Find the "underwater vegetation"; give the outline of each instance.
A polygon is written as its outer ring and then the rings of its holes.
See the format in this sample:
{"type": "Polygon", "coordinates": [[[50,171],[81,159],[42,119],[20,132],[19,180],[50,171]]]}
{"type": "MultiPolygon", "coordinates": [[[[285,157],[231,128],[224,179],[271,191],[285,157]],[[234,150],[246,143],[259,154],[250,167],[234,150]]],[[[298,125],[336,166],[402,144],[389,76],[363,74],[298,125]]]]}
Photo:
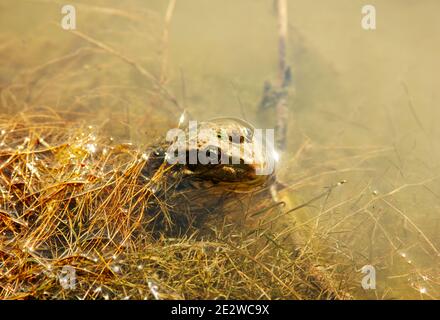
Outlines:
{"type": "Polygon", "coordinates": [[[290,7],[285,61],[291,68],[278,75],[278,45],[276,15],[271,2],[249,0],[207,2],[202,0],[174,1],[71,1],[77,10],[76,30],[61,29],[63,3],[56,0],[0,1],[0,299],[438,299],[440,287],[440,245],[438,216],[440,193],[440,147],[438,143],[438,80],[432,70],[438,68],[435,30],[437,2],[427,0],[424,7],[414,4],[398,7],[396,0],[382,4],[377,33],[364,33],[359,27],[360,1],[299,2],[290,7]],[[211,118],[239,119],[258,128],[283,128],[286,137],[273,175],[255,180],[253,166],[216,166],[207,171],[197,163],[192,166],[166,163],[166,133],[188,119],[213,124],[211,118]],[[278,125],[273,98],[286,98],[281,110],[290,112],[278,125]],[[375,275],[375,288],[364,288],[365,280],[375,275]],[[292,86],[277,91],[280,76],[292,86]],[[410,27],[403,23],[412,19],[426,23],[410,27]]]}

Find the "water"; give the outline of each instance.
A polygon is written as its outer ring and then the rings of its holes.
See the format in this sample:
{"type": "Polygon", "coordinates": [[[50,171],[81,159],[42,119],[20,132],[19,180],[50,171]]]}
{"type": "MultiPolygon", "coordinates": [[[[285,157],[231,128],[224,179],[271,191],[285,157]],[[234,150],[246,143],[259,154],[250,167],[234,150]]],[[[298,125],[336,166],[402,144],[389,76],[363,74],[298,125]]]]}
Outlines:
{"type": "MultiPolygon", "coordinates": [[[[315,1],[289,1],[288,62],[293,72],[294,91],[289,96],[290,119],[287,151],[283,154],[279,170],[282,182],[291,187],[285,196],[308,201],[344,179],[348,182],[333,189],[329,196],[314,202],[308,210],[316,229],[341,243],[340,255],[349,255],[360,286],[354,290],[359,297],[376,298],[438,298],[440,240],[439,236],[440,158],[439,99],[439,45],[437,39],[440,23],[436,16],[440,4],[434,0],[417,1],[403,0],[377,1],[377,31],[364,31],[360,25],[362,1],[355,0],[315,1]],[[377,290],[362,291],[360,267],[366,264],[376,266],[377,290]]],[[[0,5],[0,79],[1,97],[11,114],[30,105],[53,106],[73,111],[77,117],[101,126],[112,135],[142,144],[163,136],[168,128],[176,126],[183,108],[187,109],[193,118],[202,120],[220,116],[232,116],[244,118],[259,127],[273,127],[273,109],[261,114],[257,109],[264,81],[277,79],[277,38],[276,17],[272,0],[177,1],[169,27],[168,41],[164,42],[164,17],[169,1],[71,1],[77,8],[77,34],[63,30],[59,26],[62,3],[57,1],[1,1],[0,5]],[[179,107],[158,97],[153,83],[123,58],[134,61],[144,69],[162,78],[164,84],[180,103],[179,107]]]]}

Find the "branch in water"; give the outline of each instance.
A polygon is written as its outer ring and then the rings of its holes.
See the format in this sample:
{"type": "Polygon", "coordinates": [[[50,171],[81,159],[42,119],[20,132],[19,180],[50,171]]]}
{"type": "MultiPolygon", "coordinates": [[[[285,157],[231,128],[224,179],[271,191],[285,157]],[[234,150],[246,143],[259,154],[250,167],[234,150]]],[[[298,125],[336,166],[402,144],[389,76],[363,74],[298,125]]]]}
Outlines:
{"type": "Polygon", "coordinates": [[[288,96],[286,88],[288,82],[288,74],[290,74],[290,69],[286,65],[286,53],[287,31],[288,18],[287,13],[287,0],[277,0],[278,21],[279,37],[279,59],[278,82],[278,87],[280,94],[276,106],[276,126],[277,138],[276,140],[277,148],[281,151],[285,150],[286,146],[287,129],[288,119],[288,111],[287,100],[288,96]]]}

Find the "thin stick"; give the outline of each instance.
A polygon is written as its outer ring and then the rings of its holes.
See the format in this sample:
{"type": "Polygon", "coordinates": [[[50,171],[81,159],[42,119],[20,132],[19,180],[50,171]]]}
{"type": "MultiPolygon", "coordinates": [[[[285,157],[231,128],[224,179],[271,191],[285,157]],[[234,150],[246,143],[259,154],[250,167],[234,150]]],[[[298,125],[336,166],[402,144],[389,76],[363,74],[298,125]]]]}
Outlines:
{"type": "Polygon", "coordinates": [[[284,92],[283,93],[276,105],[276,130],[278,134],[276,143],[279,150],[282,151],[286,149],[287,124],[288,120],[287,91],[285,90],[286,84],[286,73],[287,69],[286,64],[286,53],[287,31],[288,20],[287,11],[287,0],[277,0],[278,21],[279,37],[279,59],[278,82],[279,90],[284,92]]]}
{"type": "Polygon", "coordinates": [[[181,112],[183,109],[176,98],[162,85],[158,79],[139,64],[135,61],[122,54],[109,46],[81,32],[76,30],[71,30],[70,32],[75,35],[105,51],[119,58],[133,67],[142,75],[146,78],[154,83],[167,97],[181,112]]]}
{"type": "Polygon", "coordinates": [[[418,116],[414,106],[412,97],[410,94],[409,89],[407,83],[403,81],[402,84],[404,91],[408,98],[408,106],[410,110],[411,113],[420,129],[424,132],[426,132],[424,127],[419,117],[418,116]]]}
{"type": "Polygon", "coordinates": [[[286,68],[286,50],[287,28],[288,21],[287,12],[287,4],[286,0],[277,0],[278,21],[279,41],[278,46],[279,44],[279,74],[278,72],[279,80],[279,84],[280,88],[283,86],[286,68]]]}
{"type": "Polygon", "coordinates": [[[167,73],[168,62],[169,40],[169,30],[176,2],[176,0],[170,0],[168,6],[165,17],[164,23],[164,27],[162,41],[162,56],[161,73],[160,78],[159,80],[161,84],[165,83],[167,79],[166,73],[167,73]]]}
{"type": "Polygon", "coordinates": [[[155,82],[157,81],[155,77],[138,63],[117,51],[112,48],[104,43],[101,42],[81,32],[76,30],[73,30],[70,32],[77,36],[113,55],[119,58],[127,63],[133,67],[141,74],[151,81],[155,82]]]}

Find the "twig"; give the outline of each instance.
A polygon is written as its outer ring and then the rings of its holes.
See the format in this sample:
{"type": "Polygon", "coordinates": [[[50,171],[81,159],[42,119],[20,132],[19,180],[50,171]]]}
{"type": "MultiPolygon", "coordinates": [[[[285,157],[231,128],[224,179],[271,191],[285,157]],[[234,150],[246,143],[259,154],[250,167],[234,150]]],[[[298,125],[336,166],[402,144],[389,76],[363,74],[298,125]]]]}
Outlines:
{"type": "Polygon", "coordinates": [[[76,30],[72,30],[71,32],[75,35],[98,47],[111,54],[119,58],[127,63],[133,67],[141,74],[150,80],[154,82],[157,82],[156,78],[149,72],[144,68],[136,62],[105,44],[81,32],[76,30]]]}
{"type": "Polygon", "coordinates": [[[119,58],[130,65],[138,71],[142,75],[146,78],[154,83],[167,97],[181,112],[183,110],[178,101],[157,79],[157,78],[135,61],[128,57],[115,50],[109,46],[81,32],[76,30],[71,30],[70,32],[75,35],[88,42],[119,58]]]}
{"type": "Polygon", "coordinates": [[[407,83],[403,81],[402,84],[403,88],[408,99],[408,106],[410,110],[411,113],[420,129],[425,133],[426,133],[425,129],[422,123],[415,110],[412,97],[410,94],[409,89],[407,83]]]}
{"type": "Polygon", "coordinates": [[[278,21],[279,37],[279,59],[278,82],[279,90],[285,91],[280,97],[276,106],[276,130],[278,134],[276,143],[279,150],[281,151],[285,150],[286,146],[287,127],[288,119],[287,94],[285,88],[287,85],[286,73],[288,69],[286,66],[286,52],[287,30],[288,19],[287,12],[287,0],[277,0],[278,21]]]}
{"type": "Polygon", "coordinates": [[[175,6],[176,0],[170,0],[168,6],[165,17],[164,23],[164,27],[162,41],[162,55],[161,72],[159,81],[162,84],[166,82],[166,76],[168,64],[168,53],[169,45],[168,47],[169,39],[169,29],[175,6]]]}
{"type": "Polygon", "coordinates": [[[279,74],[278,72],[279,80],[279,86],[282,87],[284,82],[286,67],[286,50],[287,28],[288,21],[287,12],[287,4],[286,0],[277,0],[278,21],[279,43],[278,41],[279,51],[279,74]]]}

